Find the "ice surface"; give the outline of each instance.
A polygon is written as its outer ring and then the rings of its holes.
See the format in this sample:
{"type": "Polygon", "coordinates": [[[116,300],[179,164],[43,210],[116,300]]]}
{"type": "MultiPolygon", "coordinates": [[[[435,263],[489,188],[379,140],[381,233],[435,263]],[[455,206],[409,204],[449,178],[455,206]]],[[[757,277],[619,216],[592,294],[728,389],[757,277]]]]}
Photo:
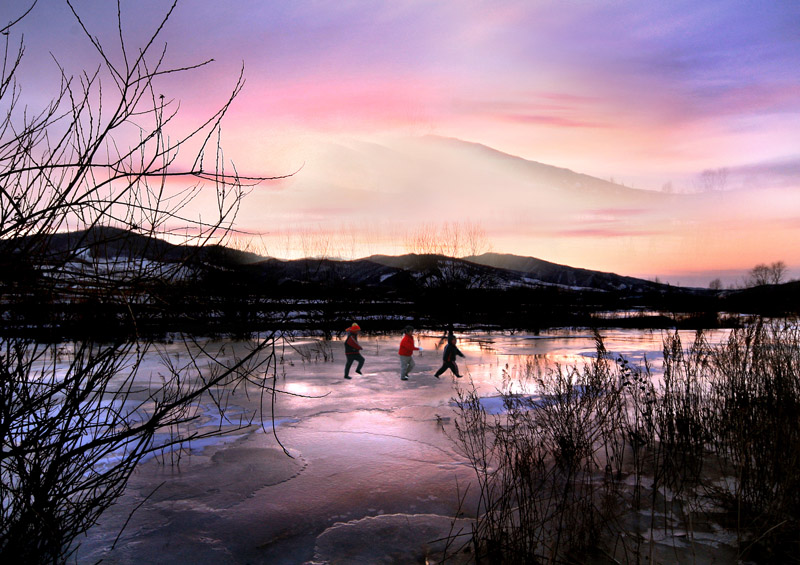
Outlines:
{"type": "MultiPolygon", "coordinates": [[[[350,522],[336,524],[321,534],[316,541],[313,564],[344,563],[386,564],[407,563],[439,563],[445,554],[453,555],[466,539],[456,537],[452,547],[448,547],[447,538],[451,535],[470,531],[470,521],[463,519],[456,520],[441,516],[425,514],[398,514],[368,517],[350,522]],[[366,540],[380,540],[379,543],[364,543],[366,540]],[[419,540],[428,540],[421,544],[419,540]]],[[[460,563],[460,559],[450,559],[448,563],[460,563]]],[[[462,553],[465,561],[468,556],[462,553]]]]}
{"type": "MultiPolygon", "coordinates": [[[[397,351],[400,337],[372,337],[367,329],[360,338],[366,362],[361,376],[351,370],[352,380],[343,379],[344,354],[341,342],[319,343],[311,339],[299,339],[282,350],[276,387],[291,394],[278,396],[274,415],[277,435],[292,457],[286,455],[272,433],[270,414],[231,438],[192,445],[174,465],[149,459],[135,473],[124,496],[81,541],[77,562],[132,563],[378,563],[435,561],[444,549],[442,541],[456,515],[467,519],[475,514],[477,489],[473,471],[453,446],[454,400],[459,390],[474,386],[489,411],[502,410],[499,394],[508,391],[536,398],[537,391],[523,378],[533,364],[584,363],[595,348],[592,333],[563,331],[539,335],[461,335],[457,344],[466,357],[457,361],[465,378],[457,379],[447,371],[439,380],[432,375],[441,364],[441,333],[419,336],[424,351],[416,357],[416,370],[407,382],[400,379],[397,351]],[[132,510],[138,508],[114,548],[110,549],[132,510]]],[[[657,332],[609,332],[606,348],[638,357],[660,353],[662,336],[657,332]]],[[[236,393],[237,410],[258,409],[260,397],[236,393]]],[[[219,356],[233,356],[240,344],[218,343],[219,356]]],[[[158,371],[158,356],[154,355],[149,370],[158,371]]],[[[177,343],[166,354],[181,357],[177,343]]],[[[208,415],[205,423],[216,426],[221,423],[208,415]]]]}

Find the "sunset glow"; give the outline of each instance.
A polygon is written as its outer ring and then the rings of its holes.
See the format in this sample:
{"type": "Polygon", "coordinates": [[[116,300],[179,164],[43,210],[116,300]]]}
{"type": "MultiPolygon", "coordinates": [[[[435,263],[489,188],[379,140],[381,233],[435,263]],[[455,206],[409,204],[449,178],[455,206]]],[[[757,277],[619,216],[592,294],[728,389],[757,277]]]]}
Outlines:
{"type": "MultiPolygon", "coordinates": [[[[179,81],[166,78],[161,87],[182,105],[175,127],[189,127],[225,101],[243,63],[246,84],[222,127],[225,155],[243,175],[295,175],[254,187],[238,217],[236,245],[282,258],[316,253],[353,259],[374,253],[405,254],[409,233],[421,226],[468,221],[481,226],[492,251],[528,255],[562,264],[703,287],[715,276],[733,284],[758,262],[786,261],[790,277],[800,277],[800,30],[800,3],[787,1],[578,2],[418,2],[324,1],[189,0],[180,2],[163,33],[169,64],[183,66],[213,58],[214,62],[179,81]],[[702,172],[725,170],[720,186],[704,186],[702,172]]],[[[58,84],[57,59],[70,72],[98,65],[63,0],[41,0],[22,25],[27,49],[20,77],[25,103],[39,108],[58,84]]],[[[169,4],[159,0],[122,0],[123,17],[132,41],[150,32],[169,4]]],[[[113,42],[116,7],[102,0],[74,0],[75,9],[102,40],[113,42]]],[[[10,21],[30,3],[14,0],[0,6],[0,16],[10,21]]],[[[207,200],[199,199],[192,213],[200,214],[207,200]]]]}

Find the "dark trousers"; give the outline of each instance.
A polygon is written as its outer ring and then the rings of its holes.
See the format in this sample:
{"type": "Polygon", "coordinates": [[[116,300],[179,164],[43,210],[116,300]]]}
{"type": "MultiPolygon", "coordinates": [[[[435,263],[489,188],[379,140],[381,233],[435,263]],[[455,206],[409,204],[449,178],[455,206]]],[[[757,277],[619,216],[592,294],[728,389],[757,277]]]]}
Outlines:
{"type": "Polygon", "coordinates": [[[455,361],[445,361],[442,366],[435,374],[437,377],[444,373],[449,368],[455,375],[459,376],[459,370],[455,361]]]}
{"type": "Polygon", "coordinates": [[[356,372],[360,372],[363,365],[365,361],[364,357],[359,353],[355,353],[351,354],[346,354],[345,377],[349,376],[349,371],[352,364],[356,361],[358,362],[356,372]]]}

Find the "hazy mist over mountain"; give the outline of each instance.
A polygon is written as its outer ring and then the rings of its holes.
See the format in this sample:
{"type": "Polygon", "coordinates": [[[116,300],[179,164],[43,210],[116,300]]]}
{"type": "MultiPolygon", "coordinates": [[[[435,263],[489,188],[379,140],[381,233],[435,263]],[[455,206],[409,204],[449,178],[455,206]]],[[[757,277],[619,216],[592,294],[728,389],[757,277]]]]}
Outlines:
{"type": "Polygon", "coordinates": [[[727,285],[740,279],[755,263],[782,260],[790,265],[790,276],[798,276],[791,268],[800,264],[800,251],[790,242],[800,211],[800,197],[791,188],[728,189],[694,193],[642,190],[566,169],[509,155],[479,144],[434,136],[388,138],[381,143],[339,139],[304,147],[296,161],[286,160],[299,171],[276,187],[253,191],[240,215],[241,229],[261,235],[250,239],[260,252],[283,258],[319,254],[355,259],[376,253],[401,254],[408,251],[409,234],[449,223],[470,223],[481,226],[490,250],[535,257],[563,264],[702,287],[719,275],[727,285]]]}

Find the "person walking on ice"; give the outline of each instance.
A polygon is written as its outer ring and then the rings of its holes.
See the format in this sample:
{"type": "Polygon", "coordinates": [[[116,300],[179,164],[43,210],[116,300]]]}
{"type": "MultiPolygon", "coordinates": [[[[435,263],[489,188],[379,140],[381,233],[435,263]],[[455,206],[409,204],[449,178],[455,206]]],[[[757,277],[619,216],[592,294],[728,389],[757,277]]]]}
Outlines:
{"type": "Polygon", "coordinates": [[[357,336],[361,328],[355,322],[346,330],[347,336],[344,342],[346,360],[344,374],[344,379],[351,379],[349,373],[352,363],[357,361],[356,373],[362,374],[361,370],[365,361],[360,352],[363,348],[358,342],[357,336]]]}
{"type": "Polygon", "coordinates": [[[414,329],[411,325],[404,327],[404,335],[401,341],[399,349],[400,367],[401,380],[408,380],[408,375],[414,368],[415,364],[412,356],[414,351],[418,351],[422,349],[414,345],[413,333],[414,329]]]}
{"type": "Polygon", "coordinates": [[[454,373],[456,377],[461,378],[462,376],[459,371],[456,361],[456,357],[459,356],[464,357],[456,345],[456,339],[454,335],[450,334],[448,338],[448,343],[445,348],[443,354],[443,365],[436,372],[434,376],[438,379],[448,368],[454,373]]]}

